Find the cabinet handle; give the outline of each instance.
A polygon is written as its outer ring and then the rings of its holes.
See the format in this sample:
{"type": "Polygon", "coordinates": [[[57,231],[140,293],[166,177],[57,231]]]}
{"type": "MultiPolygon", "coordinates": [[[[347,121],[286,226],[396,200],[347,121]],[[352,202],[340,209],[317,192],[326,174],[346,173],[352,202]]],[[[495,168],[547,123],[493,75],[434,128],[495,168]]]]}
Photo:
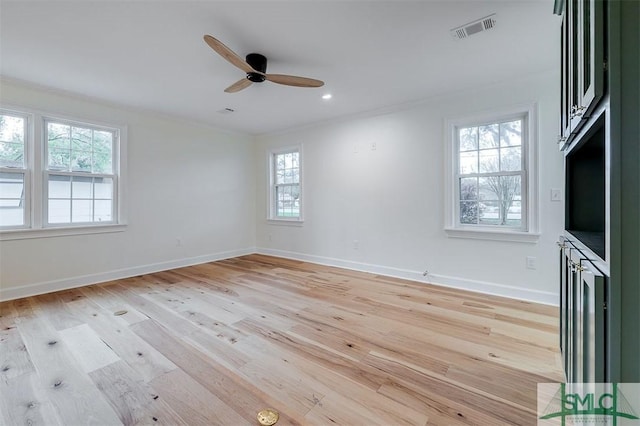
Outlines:
{"type": "Polygon", "coordinates": [[[571,261],[572,270],[575,272],[577,271],[580,272],[584,271],[586,269],[578,262],[571,261]]]}
{"type": "Polygon", "coordinates": [[[584,109],[585,111],[586,107],[582,106],[579,107],[575,105],[574,104],[571,108],[571,112],[570,116],[571,118],[580,117],[584,114],[584,109]]]}

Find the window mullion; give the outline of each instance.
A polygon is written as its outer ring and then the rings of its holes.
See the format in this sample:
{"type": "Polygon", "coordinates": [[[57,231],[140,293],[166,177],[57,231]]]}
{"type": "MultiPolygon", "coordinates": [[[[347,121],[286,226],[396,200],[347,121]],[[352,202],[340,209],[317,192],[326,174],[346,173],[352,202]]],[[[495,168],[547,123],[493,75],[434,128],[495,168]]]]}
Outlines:
{"type": "Polygon", "coordinates": [[[8,167],[0,167],[0,173],[26,173],[28,170],[28,168],[8,167]]]}
{"type": "MultiPolygon", "coordinates": [[[[91,217],[93,222],[95,222],[95,203],[96,199],[95,188],[95,177],[91,179],[91,192],[92,196],[91,207],[91,217]]],[[[92,168],[93,166],[93,156],[92,158],[92,168]]]]}
{"type": "Polygon", "coordinates": [[[479,146],[480,141],[479,134],[479,126],[476,126],[476,129],[475,134],[476,132],[475,138],[477,145],[478,149],[476,150],[477,154],[476,170],[480,170],[480,150],[479,146]]]}
{"type": "Polygon", "coordinates": [[[483,177],[494,177],[505,176],[516,176],[521,175],[526,172],[523,170],[519,170],[517,171],[512,171],[490,172],[478,173],[460,174],[456,174],[456,178],[462,178],[483,177]]]}
{"type": "Polygon", "coordinates": [[[69,223],[73,223],[74,213],[74,202],[73,204],[74,198],[74,177],[75,176],[71,175],[70,180],[70,195],[69,206],[70,212],[69,223]]]}
{"type": "Polygon", "coordinates": [[[50,175],[68,176],[72,176],[92,178],[113,178],[117,175],[113,174],[96,174],[84,172],[75,172],[63,171],[51,170],[47,170],[50,175]]]}

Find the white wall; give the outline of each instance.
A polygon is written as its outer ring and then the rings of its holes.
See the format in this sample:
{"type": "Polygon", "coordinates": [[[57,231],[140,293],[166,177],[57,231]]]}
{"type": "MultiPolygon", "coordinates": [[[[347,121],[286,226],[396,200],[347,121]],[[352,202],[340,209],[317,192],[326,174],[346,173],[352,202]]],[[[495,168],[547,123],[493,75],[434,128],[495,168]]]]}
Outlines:
{"type": "Polygon", "coordinates": [[[2,104],[21,106],[84,119],[128,125],[127,230],[117,233],[18,240],[0,242],[0,298],[5,299],[95,282],[229,256],[252,251],[255,243],[255,175],[253,169],[253,141],[251,137],[221,131],[207,126],[103,104],[2,80],[2,104]],[[178,237],[183,244],[177,247],[178,237]]]}
{"type": "MultiPolygon", "coordinates": [[[[257,190],[257,250],[267,253],[366,270],[550,303],[557,303],[557,252],[555,241],[562,230],[563,202],[550,202],[550,188],[562,188],[562,155],[557,151],[559,75],[556,70],[476,90],[451,94],[390,112],[357,117],[277,134],[257,137],[256,150],[257,190]],[[503,242],[448,238],[443,230],[444,120],[531,101],[537,102],[539,107],[539,208],[541,237],[537,244],[503,242]],[[303,145],[304,205],[304,223],[301,227],[267,223],[267,192],[266,151],[271,148],[296,144],[303,145]],[[537,270],[526,269],[526,256],[537,257],[537,270]],[[430,271],[426,280],[421,275],[425,269],[430,271]],[[358,240],[358,249],[354,248],[353,241],[358,240]]],[[[334,102],[340,102],[340,94],[335,94],[334,102]]]]}
{"type": "Polygon", "coordinates": [[[386,113],[371,114],[256,138],[225,132],[207,126],[116,107],[2,80],[2,102],[86,119],[128,124],[128,226],[125,232],[0,242],[0,299],[7,299],[251,252],[257,247],[258,251],[556,304],[556,238],[562,229],[563,203],[549,201],[550,188],[562,188],[562,156],[556,149],[558,72],[550,72],[468,92],[453,93],[386,113]],[[443,230],[443,139],[444,119],[531,101],[539,104],[540,224],[542,235],[538,244],[529,244],[447,238],[443,230]],[[305,221],[302,226],[273,225],[267,222],[266,149],[301,143],[304,151],[305,221]],[[525,256],[537,257],[538,269],[525,268],[525,256]],[[430,274],[425,280],[421,273],[427,268],[430,274]],[[181,238],[182,246],[176,246],[176,238],[181,238]]]}

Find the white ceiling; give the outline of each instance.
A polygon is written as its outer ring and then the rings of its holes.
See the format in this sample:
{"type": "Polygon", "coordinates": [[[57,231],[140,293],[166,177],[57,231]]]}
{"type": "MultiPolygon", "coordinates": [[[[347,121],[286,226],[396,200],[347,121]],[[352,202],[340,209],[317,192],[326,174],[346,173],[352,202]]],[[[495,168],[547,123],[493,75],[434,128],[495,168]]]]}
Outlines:
{"type": "Polygon", "coordinates": [[[559,18],[552,14],[553,0],[463,1],[226,1],[1,1],[0,6],[0,72],[2,76],[128,106],[194,119],[226,129],[256,134],[270,132],[425,99],[438,94],[494,83],[521,74],[534,73],[557,67],[559,54],[559,18]],[[255,51],[268,57],[268,72],[305,76],[325,80],[324,88],[296,88],[265,82],[231,95],[222,91],[244,75],[209,48],[202,39],[204,34],[212,34],[241,56],[255,51]],[[496,12],[497,28],[462,40],[453,40],[448,30],[496,12]],[[320,98],[325,93],[332,93],[334,98],[327,102],[320,98]],[[236,112],[224,115],[216,112],[227,107],[236,112]]]}

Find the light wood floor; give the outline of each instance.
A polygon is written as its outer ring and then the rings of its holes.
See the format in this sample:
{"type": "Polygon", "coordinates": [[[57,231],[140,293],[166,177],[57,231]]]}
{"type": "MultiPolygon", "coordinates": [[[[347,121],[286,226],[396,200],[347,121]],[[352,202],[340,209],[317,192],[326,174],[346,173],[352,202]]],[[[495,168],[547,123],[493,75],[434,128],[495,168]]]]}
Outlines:
{"type": "Polygon", "coordinates": [[[561,381],[556,308],[272,257],[252,255],[244,257],[173,270],[0,304],[0,367],[1,419],[5,425],[216,424],[234,425],[257,424],[256,413],[267,406],[281,413],[279,424],[401,425],[448,424],[536,424],[536,383],[561,381]]]}

